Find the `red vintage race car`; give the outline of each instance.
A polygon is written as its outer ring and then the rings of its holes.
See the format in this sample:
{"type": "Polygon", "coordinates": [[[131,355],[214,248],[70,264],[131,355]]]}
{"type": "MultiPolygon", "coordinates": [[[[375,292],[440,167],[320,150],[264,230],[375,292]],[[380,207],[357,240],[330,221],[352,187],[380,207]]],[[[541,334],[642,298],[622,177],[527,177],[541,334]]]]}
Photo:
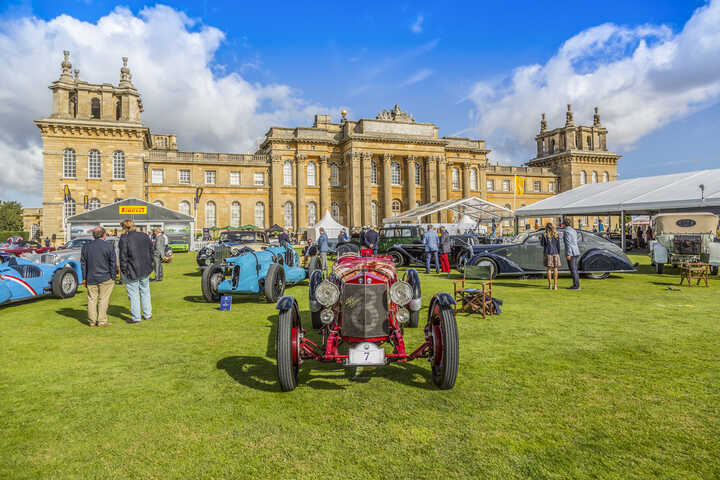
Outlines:
{"type": "Polygon", "coordinates": [[[449,293],[438,293],[431,299],[425,331],[425,343],[408,353],[403,336],[403,326],[411,326],[413,316],[416,320],[421,305],[419,277],[414,269],[408,269],[404,280],[399,279],[394,262],[390,256],[375,256],[361,257],[356,254],[346,254],[337,260],[330,275],[325,280],[321,271],[314,271],[310,280],[310,303],[314,327],[318,328],[322,339],[319,344],[306,337],[296,299],[289,296],[283,297],[276,303],[279,314],[276,339],[277,353],[277,374],[282,391],[291,391],[297,387],[299,369],[304,361],[313,360],[338,363],[346,367],[371,366],[383,366],[393,362],[406,362],[419,358],[427,358],[431,365],[432,381],[441,389],[453,388],[457,377],[459,348],[457,327],[453,307],[455,303],[449,293]]]}
{"type": "Polygon", "coordinates": [[[19,256],[24,253],[45,253],[56,249],[53,247],[43,247],[40,243],[33,241],[27,241],[20,239],[16,239],[15,241],[0,244],[0,253],[19,256]]]}

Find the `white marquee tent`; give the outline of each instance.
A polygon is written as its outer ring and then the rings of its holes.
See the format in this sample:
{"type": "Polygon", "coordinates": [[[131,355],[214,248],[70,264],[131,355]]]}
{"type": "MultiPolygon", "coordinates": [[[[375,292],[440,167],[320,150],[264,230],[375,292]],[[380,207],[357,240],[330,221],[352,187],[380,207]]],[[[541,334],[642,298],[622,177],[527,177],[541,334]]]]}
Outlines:
{"type": "Polygon", "coordinates": [[[468,218],[476,222],[490,223],[494,218],[496,221],[507,220],[514,218],[513,211],[480,198],[474,196],[472,197],[432,202],[401,213],[397,216],[382,219],[384,224],[411,223],[420,223],[423,217],[445,210],[449,210],[468,218]]]}
{"type": "Polygon", "coordinates": [[[322,226],[329,238],[337,238],[342,230],[348,231],[348,229],[333,219],[329,211],[326,210],[323,218],[312,226],[307,226],[307,236],[308,240],[316,241],[320,234],[319,230],[322,226]]]}

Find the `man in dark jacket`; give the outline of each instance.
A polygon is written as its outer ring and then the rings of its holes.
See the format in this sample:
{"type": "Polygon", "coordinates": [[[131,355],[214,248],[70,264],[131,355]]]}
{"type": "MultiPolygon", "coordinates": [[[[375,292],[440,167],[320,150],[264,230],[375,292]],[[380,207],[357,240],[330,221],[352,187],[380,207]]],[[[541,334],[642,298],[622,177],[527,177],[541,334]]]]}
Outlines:
{"type": "Polygon", "coordinates": [[[369,227],[364,236],[364,242],[365,246],[373,251],[373,253],[377,253],[377,249],[379,238],[378,233],[371,227],[369,227]]]}
{"type": "Polygon", "coordinates": [[[112,324],[107,321],[107,312],[117,270],[117,264],[116,255],[112,244],[106,241],[107,235],[103,227],[96,227],[92,232],[94,240],[84,245],[81,250],[81,263],[83,283],[87,287],[88,301],[88,318],[90,326],[108,326],[112,324]]]}
{"type": "Polygon", "coordinates": [[[283,229],[283,231],[279,234],[278,239],[279,243],[282,245],[285,243],[290,243],[290,237],[288,233],[287,229],[283,229]]]}
{"type": "Polygon", "coordinates": [[[147,234],[136,231],[133,220],[127,219],[121,222],[124,233],[120,236],[119,247],[120,268],[123,275],[127,293],[129,298],[132,318],[131,323],[135,324],[141,322],[141,313],[146,320],[151,318],[152,310],[149,281],[149,276],[153,268],[153,244],[147,234]]]}

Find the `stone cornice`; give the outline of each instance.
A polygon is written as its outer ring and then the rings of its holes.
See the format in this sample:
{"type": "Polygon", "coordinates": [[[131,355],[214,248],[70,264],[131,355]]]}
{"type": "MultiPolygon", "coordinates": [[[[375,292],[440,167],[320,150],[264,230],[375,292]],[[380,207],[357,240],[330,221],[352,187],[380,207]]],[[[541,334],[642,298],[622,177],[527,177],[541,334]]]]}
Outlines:
{"type": "Polygon", "coordinates": [[[76,136],[140,138],[149,137],[149,129],[141,124],[109,123],[99,123],[96,125],[89,125],[85,122],[81,123],[50,120],[35,121],[35,123],[41,131],[41,135],[52,136],[76,136]]]}

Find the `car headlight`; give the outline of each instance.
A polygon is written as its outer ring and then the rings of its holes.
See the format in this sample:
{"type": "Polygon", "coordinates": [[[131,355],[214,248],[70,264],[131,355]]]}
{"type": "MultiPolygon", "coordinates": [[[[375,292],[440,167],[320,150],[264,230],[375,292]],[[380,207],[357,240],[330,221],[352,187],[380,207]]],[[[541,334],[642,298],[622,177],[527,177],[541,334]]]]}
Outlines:
{"type": "Polygon", "coordinates": [[[326,307],[332,306],[337,302],[339,298],[340,292],[337,286],[328,280],[323,280],[317,287],[315,291],[315,296],[318,302],[322,305],[326,307]]]}
{"type": "Polygon", "coordinates": [[[396,317],[398,321],[398,322],[404,325],[409,321],[410,316],[410,312],[405,308],[401,308],[397,310],[396,317]]]}
{"type": "Polygon", "coordinates": [[[320,317],[320,319],[323,324],[326,325],[330,324],[334,319],[334,314],[332,310],[330,309],[325,309],[321,312],[320,317]]]}
{"type": "Polygon", "coordinates": [[[398,280],[390,288],[390,297],[393,302],[399,305],[404,306],[412,300],[413,290],[410,284],[406,282],[398,280]]]}

